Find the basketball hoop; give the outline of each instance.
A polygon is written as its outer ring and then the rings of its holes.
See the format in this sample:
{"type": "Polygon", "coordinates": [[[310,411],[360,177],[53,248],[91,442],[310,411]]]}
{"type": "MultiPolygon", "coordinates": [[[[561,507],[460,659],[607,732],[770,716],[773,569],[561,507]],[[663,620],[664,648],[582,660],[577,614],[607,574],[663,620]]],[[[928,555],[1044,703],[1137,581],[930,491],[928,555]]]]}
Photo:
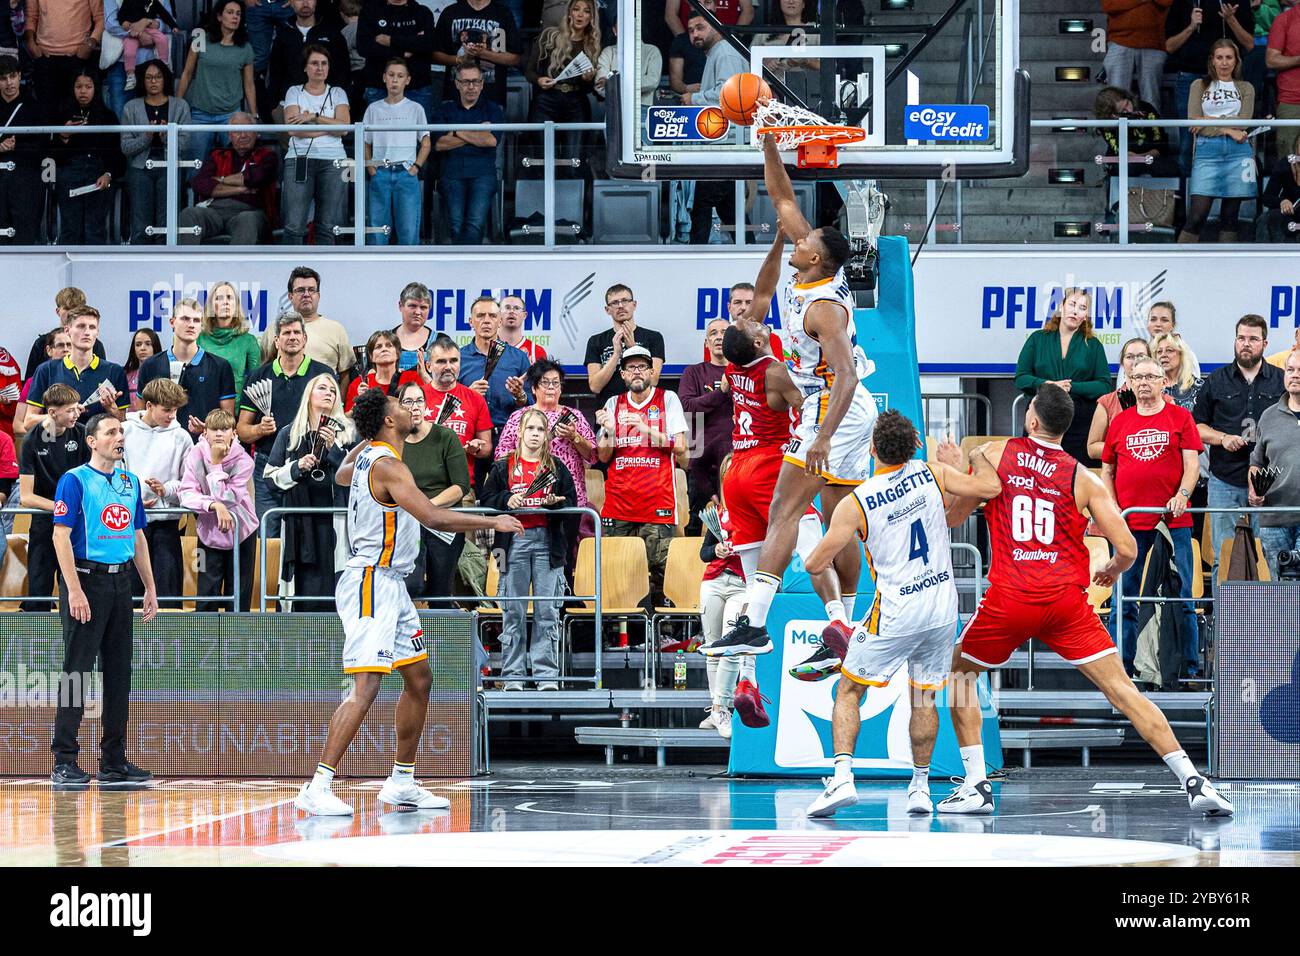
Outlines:
{"type": "Polygon", "coordinates": [[[770,134],[774,136],[777,149],[781,151],[796,150],[798,168],[836,168],[838,164],[837,150],[841,146],[865,140],[867,131],[860,127],[831,124],[822,117],[801,107],[786,104],[772,99],[760,104],[755,111],[756,142],[761,142],[761,137],[770,134]]]}

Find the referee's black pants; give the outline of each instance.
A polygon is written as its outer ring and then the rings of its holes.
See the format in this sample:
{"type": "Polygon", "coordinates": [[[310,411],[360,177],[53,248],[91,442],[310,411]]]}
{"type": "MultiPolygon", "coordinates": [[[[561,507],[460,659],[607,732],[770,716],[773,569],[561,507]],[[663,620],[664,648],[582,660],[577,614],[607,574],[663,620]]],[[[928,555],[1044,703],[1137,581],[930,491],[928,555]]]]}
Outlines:
{"type": "Polygon", "coordinates": [[[71,617],[66,587],[62,590],[59,606],[64,638],[63,686],[80,690],[78,694],[61,695],[55,719],[52,749],[56,765],[75,762],[79,752],[78,736],[83,714],[85,676],[93,672],[98,657],[103,680],[101,766],[119,766],[125,762],[125,737],[128,718],[132,663],[133,635],[132,599],[129,573],[79,573],[80,583],[91,609],[90,621],[82,624],[71,617]],[[71,682],[66,675],[82,675],[71,682]]]}

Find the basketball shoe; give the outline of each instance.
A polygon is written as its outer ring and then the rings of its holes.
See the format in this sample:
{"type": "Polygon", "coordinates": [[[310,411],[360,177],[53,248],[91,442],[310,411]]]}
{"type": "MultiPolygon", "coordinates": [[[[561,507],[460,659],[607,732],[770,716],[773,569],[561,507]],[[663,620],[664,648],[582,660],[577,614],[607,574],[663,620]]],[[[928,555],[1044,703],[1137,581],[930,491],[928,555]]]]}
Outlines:
{"type": "Polygon", "coordinates": [[[937,805],[938,812],[957,814],[991,814],[995,811],[992,787],[988,780],[982,780],[972,785],[962,783],[946,798],[937,805]]]}
{"type": "Polygon", "coordinates": [[[742,615],[735,619],[730,630],[717,641],[699,648],[699,652],[709,657],[741,656],[766,654],[773,650],[773,645],[765,627],[750,626],[748,616],[742,615]]]}
{"type": "Polygon", "coordinates": [[[390,775],[385,781],[377,797],[381,803],[394,806],[413,806],[418,810],[441,809],[450,809],[450,800],[435,795],[411,780],[400,781],[390,775]]]}
{"type": "Polygon", "coordinates": [[[1191,776],[1184,782],[1184,789],[1188,796],[1189,804],[1192,809],[1213,817],[1233,815],[1234,809],[1231,803],[1219,793],[1210,782],[1199,776],[1191,776]]]}
{"type": "Polygon", "coordinates": [[[820,681],[832,675],[840,669],[852,632],[848,626],[838,621],[832,621],[822,630],[820,647],[809,658],[789,670],[790,675],[799,680],[810,682],[820,681]]]}
{"type": "Polygon", "coordinates": [[[822,778],[826,790],[807,807],[806,816],[814,818],[831,816],[840,808],[857,804],[858,798],[852,777],[838,781],[835,777],[822,778]]]}
{"type": "Polygon", "coordinates": [[[753,728],[767,727],[771,722],[765,710],[764,703],[771,701],[762,696],[757,685],[745,678],[738,682],[733,695],[733,704],[737,715],[745,726],[753,728]]]}
{"type": "Polygon", "coordinates": [[[309,781],[302,787],[294,801],[295,808],[310,814],[318,816],[345,816],[354,814],[354,808],[340,799],[327,788],[314,788],[309,781]]]}

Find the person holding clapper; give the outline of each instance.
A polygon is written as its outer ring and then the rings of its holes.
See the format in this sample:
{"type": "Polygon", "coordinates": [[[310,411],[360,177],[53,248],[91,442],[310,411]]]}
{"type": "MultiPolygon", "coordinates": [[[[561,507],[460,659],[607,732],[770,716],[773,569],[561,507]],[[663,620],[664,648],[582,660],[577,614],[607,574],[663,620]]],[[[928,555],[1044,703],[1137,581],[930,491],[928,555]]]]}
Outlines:
{"type": "MultiPolygon", "coordinates": [[[[535,123],[549,120],[561,123],[591,122],[589,94],[594,90],[595,66],[602,45],[599,25],[595,19],[593,0],[569,0],[564,20],[559,26],[544,30],[533,45],[525,70],[528,80],[538,88],[533,98],[528,122],[535,123]]],[[[573,157],[577,155],[581,134],[573,131],[557,132],[557,157],[573,157]]]]}

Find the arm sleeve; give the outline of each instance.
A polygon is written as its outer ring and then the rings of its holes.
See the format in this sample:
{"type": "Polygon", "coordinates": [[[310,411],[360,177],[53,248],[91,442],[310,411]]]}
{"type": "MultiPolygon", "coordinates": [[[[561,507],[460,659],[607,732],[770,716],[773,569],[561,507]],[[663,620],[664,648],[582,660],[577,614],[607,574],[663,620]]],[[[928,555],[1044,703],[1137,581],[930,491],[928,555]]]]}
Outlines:
{"type": "MultiPolygon", "coordinates": [[[[249,188],[256,190],[277,183],[279,166],[278,156],[272,150],[259,148],[254,153],[256,160],[249,170],[245,171],[245,185],[249,188]]],[[[255,367],[260,361],[260,346],[257,355],[250,367],[255,367]]]]}
{"type": "Polygon", "coordinates": [[[642,71],[640,91],[643,96],[658,88],[659,82],[663,71],[662,62],[662,55],[658,48],[652,45],[644,44],[643,48],[642,71]]]}
{"type": "Polygon", "coordinates": [[[672,392],[665,392],[666,432],[671,436],[687,433],[688,427],[681,403],[676,394],[672,392]]]}
{"type": "Polygon", "coordinates": [[[129,408],[129,387],[125,373],[121,366],[115,366],[112,370],[109,376],[109,382],[120,392],[117,402],[117,408],[124,410],[129,408]]]}
{"type": "Polygon", "coordinates": [[[1089,367],[1085,373],[1088,377],[1073,382],[1071,390],[1084,398],[1095,400],[1114,389],[1104,349],[1099,339],[1093,338],[1086,343],[1090,360],[1089,367]]]}
{"type": "Polygon", "coordinates": [[[494,463],[486,479],[480,497],[482,506],[502,511],[507,510],[507,503],[510,496],[508,483],[505,478],[508,462],[504,460],[494,463]]]}
{"type": "MultiPolygon", "coordinates": [[[[179,489],[179,499],[182,507],[200,513],[206,513],[214,500],[206,483],[200,483],[197,476],[197,464],[204,452],[202,448],[196,446],[186,459],[179,489]]],[[[213,475],[214,469],[208,473],[209,480],[213,475]]]]}
{"type": "Polygon", "coordinates": [[[216,167],[211,152],[203,161],[202,165],[193,182],[193,190],[196,197],[202,201],[211,198],[216,186],[216,167]]]}
{"type": "Polygon", "coordinates": [[[1199,435],[1199,431],[1189,412],[1182,416],[1181,445],[1183,449],[1201,452],[1205,450],[1205,446],[1199,435]]]}
{"type": "Polygon", "coordinates": [[[691,365],[685,369],[680,380],[677,393],[680,403],[686,412],[704,411],[705,407],[701,401],[703,389],[698,366],[691,365]]]}
{"type": "Polygon", "coordinates": [[[1119,437],[1119,433],[1116,427],[1117,415],[1116,419],[1112,419],[1106,433],[1104,441],[1103,451],[1101,459],[1104,463],[1111,464],[1115,463],[1118,459],[1117,449],[1119,437]]]}
{"type": "Polygon", "coordinates": [[[1048,380],[1044,377],[1036,374],[1035,367],[1036,350],[1038,334],[1036,333],[1027,339],[1020,352],[1017,363],[1014,382],[1015,386],[1027,395],[1031,397],[1043,383],[1048,380]]]}
{"type": "Polygon", "coordinates": [[[597,341],[598,335],[593,335],[588,338],[584,358],[584,364],[602,364],[601,353],[597,341]]]}
{"type": "Polygon", "coordinates": [[[300,478],[296,461],[290,461],[288,444],[289,428],[282,428],[276,436],[265,468],[263,477],[282,490],[286,490],[295,486],[300,478]]]}
{"type": "Polygon", "coordinates": [[[135,484],[136,495],[133,510],[134,529],[137,531],[144,531],[147,527],[148,518],[142,499],[141,484],[138,480],[135,484]]]}
{"type": "Polygon", "coordinates": [[[1197,423],[1212,427],[1213,411],[1213,403],[1210,396],[1211,390],[1211,381],[1207,378],[1198,394],[1192,410],[1193,419],[1197,423]]]}
{"type": "Polygon", "coordinates": [[[575,410],[575,429],[578,434],[589,442],[591,449],[587,456],[582,456],[585,463],[589,464],[594,461],[596,456],[595,447],[597,439],[591,425],[586,416],[575,410]]]}
{"type": "Polygon", "coordinates": [[[717,559],[715,548],[720,542],[712,533],[710,529],[705,528],[700,551],[700,558],[707,563],[717,559]]]}
{"type": "Polygon", "coordinates": [[[548,40],[553,40],[554,28],[548,28],[532,46],[525,67],[525,75],[530,84],[537,85],[539,78],[547,74],[541,70],[541,51],[548,40]]]}
{"type": "Polygon", "coordinates": [[[31,380],[27,401],[28,406],[44,411],[43,396],[47,387],[48,376],[46,368],[42,363],[37,369],[31,380]]]}
{"type": "MultiPolygon", "coordinates": [[[[151,133],[125,132],[120,135],[121,143],[121,151],[126,157],[131,158],[149,149],[151,133]]],[[[145,117],[137,115],[141,109],[136,105],[144,103],[142,99],[134,99],[127,102],[123,109],[122,116],[122,125],[143,125],[146,121],[145,117]]]]}
{"type": "Polygon", "coordinates": [[[70,473],[65,473],[59,480],[55,494],[55,507],[53,523],[71,528],[75,527],[80,515],[82,500],[82,487],[78,478],[70,473]]]}
{"type": "Polygon", "coordinates": [[[473,392],[475,398],[478,400],[475,404],[475,416],[474,431],[475,435],[483,431],[489,431],[493,428],[490,413],[485,399],[473,392]]]}
{"type": "Polygon", "coordinates": [[[1191,86],[1187,106],[1187,115],[1188,119],[1199,119],[1204,118],[1204,114],[1202,110],[1203,80],[1197,79],[1191,86]]]}
{"type": "Polygon", "coordinates": [[[457,437],[452,433],[448,432],[446,443],[446,466],[449,477],[452,483],[467,491],[472,488],[467,456],[457,437]]]}
{"type": "Polygon", "coordinates": [[[137,395],[152,381],[160,377],[158,369],[157,363],[153,362],[151,358],[140,365],[137,386],[137,395]]]}
{"type": "MultiPolygon", "coordinates": [[[[1242,82],[1237,82],[1237,88],[1241,92],[1242,100],[1242,104],[1241,111],[1239,115],[1241,119],[1249,119],[1254,118],[1255,92],[1253,87],[1250,83],[1242,82]]],[[[1248,5],[1245,6],[1249,9],[1248,5]]]]}
{"type": "Polygon", "coordinates": [[[22,443],[22,447],[19,459],[19,475],[34,475],[34,460],[35,456],[36,442],[31,440],[26,440],[22,443]]]}
{"type": "Polygon", "coordinates": [[[229,362],[219,356],[213,356],[218,359],[217,376],[219,387],[219,400],[236,399],[233,371],[229,362]]]}

